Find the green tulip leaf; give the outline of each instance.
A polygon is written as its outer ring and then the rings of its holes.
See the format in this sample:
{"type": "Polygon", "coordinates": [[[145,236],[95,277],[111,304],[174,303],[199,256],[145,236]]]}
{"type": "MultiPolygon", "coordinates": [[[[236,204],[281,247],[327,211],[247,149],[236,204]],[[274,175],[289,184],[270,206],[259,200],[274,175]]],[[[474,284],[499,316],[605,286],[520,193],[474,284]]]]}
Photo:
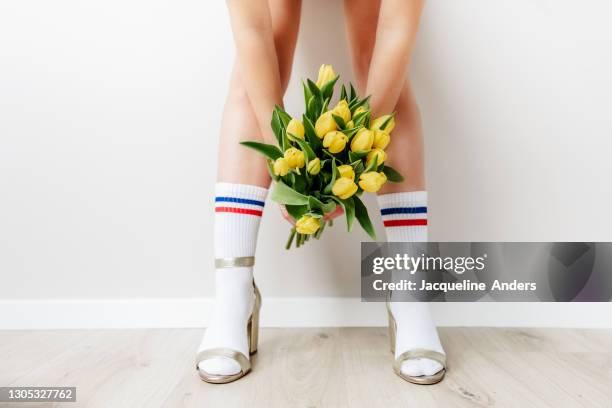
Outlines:
{"type": "Polygon", "coordinates": [[[307,116],[303,114],[303,123],[305,130],[305,137],[314,151],[319,151],[323,148],[321,140],[316,134],[315,129],[313,124],[307,116]]]}
{"type": "Polygon", "coordinates": [[[284,182],[279,180],[276,184],[271,194],[271,199],[276,202],[281,204],[290,205],[308,205],[308,197],[296,191],[290,187],[285,184],[284,182]]]}
{"type": "Polygon", "coordinates": [[[321,211],[324,214],[326,214],[334,211],[336,207],[337,203],[333,201],[329,201],[326,203],[324,203],[315,197],[313,196],[309,196],[309,205],[310,209],[317,210],[321,211]]]}
{"type": "Polygon", "coordinates": [[[282,125],[281,120],[276,110],[274,110],[272,114],[271,127],[279,145],[280,146],[282,146],[282,125]]]}
{"type": "Polygon", "coordinates": [[[324,206],[322,210],[323,210],[324,214],[330,213],[336,210],[337,203],[332,200],[325,203],[324,202],[324,206]]]}
{"type": "Polygon", "coordinates": [[[357,98],[357,93],[352,83],[349,83],[350,87],[350,97],[349,104],[357,98]]]}
{"type": "Polygon", "coordinates": [[[404,177],[396,170],[390,166],[386,165],[385,165],[382,170],[383,172],[386,176],[388,181],[398,183],[404,181],[404,177]]]}
{"type": "Polygon", "coordinates": [[[301,171],[300,173],[300,169],[296,169],[296,172],[294,178],[293,189],[298,192],[301,193],[306,193],[307,188],[308,184],[307,177],[307,173],[304,168],[303,174],[301,171]]]}
{"type": "Polygon", "coordinates": [[[335,158],[332,158],[332,164],[331,179],[324,189],[324,193],[327,194],[331,194],[333,186],[339,173],[336,166],[336,162],[335,158]]]}
{"type": "Polygon", "coordinates": [[[307,161],[313,160],[316,156],[315,152],[312,149],[309,144],[303,139],[297,137],[289,133],[288,132],[288,136],[290,140],[297,143],[300,147],[307,157],[307,161]]]}
{"type": "Polygon", "coordinates": [[[366,207],[361,200],[361,199],[356,196],[353,197],[355,211],[355,215],[359,223],[366,233],[375,241],[376,239],[376,234],[373,226],[369,217],[368,212],[366,207]]]}
{"type": "Polygon", "coordinates": [[[351,162],[351,163],[355,161],[360,160],[367,155],[367,152],[357,152],[349,151],[348,155],[349,157],[349,162],[351,162]]]}
{"type": "Polygon", "coordinates": [[[292,117],[285,111],[280,107],[277,105],[275,105],[275,110],[278,114],[280,119],[281,119],[283,126],[284,127],[286,128],[289,122],[291,121],[292,117]]]}
{"type": "Polygon", "coordinates": [[[293,186],[295,183],[295,174],[294,172],[290,172],[286,175],[281,177],[281,181],[285,183],[288,186],[293,186]]]}
{"type": "Polygon", "coordinates": [[[346,124],[342,117],[332,114],[332,116],[336,123],[340,129],[344,129],[346,126],[346,124]]]}
{"type": "Polygon", "coordinates": [[[347,224],[347,231],[351,232],[355,217],[355,206],[354,197],[351,197],[345,200],[340,200],[341,204],[342,205],[345,212],[347,224]]]}
{"type": "Polygon", "coordinates": [[[303,80],[301,82],[302,84],[304,96],[304,104],[307,108],[310,99],[313,95],[309,88],[303,80]]]}
{"type": "Polygon", "coordinates": [[[327,111],[329,105],[330,99],[331,98],[326,98],[324,102],[320,111],[319,115],[321,115],[327,111]]]}
{"type": "Polygon", "coordinates": [[[352,112],[358,108],[364,106],[362,107],[367,107],[369,106],[369,102],[370,96],[367,97],[361,100],[356,99],[351,103],[349,104],[349,108],[350,108],[352,112]]]}
{"type": "Polygon", "coordinates": [[[291,147],[292,147],[290,143],[289,139],[286,133],[286,130],[283,128],[281,131],[281,139],[282,145],[281,143],[282,149],[283,153],[284,152],[291,147]]]}
{"type": "Polygon", "coordinates": [[[274,162],[273,160],[267,160],[267,167],[269,174],[272,179],[272,180],[277,181],[279,178],[274,172],[273,166],[274,162]]]}
{"type": "MultiPolygon", "coordinates": [[[[345,200],[343,200],[335,196],[331,195],[324,196],[333,200],[343,208],[346,217],[347,225],[347,229],[350,233],[355,217],[355,204],[353,200],[355,196],[353,196],[345,200]]],[[[330,227],[331,225],[331,219],[330,221],[330,227]]]]}
{"type": "Polygon", "coordinates": [[[377,167],[378,161],[378,156],[376,155],[370,163],[365,169],[364,172],[375,171],[377,167]]]}
{"type": "Polygon", "coordinates": [[[320,115],[320,103],[319,98],[313,95],[310,99],[307,107],[307,111],[309,118],[312,118],[313,122],[317,123],[316,122],[316,121],[320,115]]]}
{"type": "Polygon", "coordinates": [[[308,79],[307,80],[307,84],[309,89],[314,96],[318,99],[322,99],[322,95],[321,91],[318,87],[312,80],[308,79]]]}
{"type": "Polygon", "coordinates": [[[360,174],[365,170],[362,160],[358,160],[353,162],[352,161],[351,165],[354,169],[356,176],[357,180],[360,174]]]}
{"type": "MultiPolygon", "coordinates": [[[[327,186],[332,177],[330,173],[321,171],[319,174],[320,177],[323,185],[327,186]]],[[[324,188],[323,190],[325,190],[324,188]]]]}
{"type": "Polygon", "coordinates": [[[343,84],[341,88],[340,99],[341,100],[346,100],[347,98],[347,94],[345,85],[343,84]]]}
{"type": "Polygon", "coordinates": [[[296,221],[304,215],[309,211],[308,205],[285,205],[288,214],[296,221]]]}
{"type": "Polygon", "coordinates": [[[270,159],[275,160],[283,156],[282,152],[275,146],[268,144],[258,142],[250,141],[244,141],[239,143],[254,150],[255,150],[264,155],[270,159]]]}
{"type": "Polygon", "coordinates": [[[347,136],[349,140],[362,128],[362,126],[359,126],[349,129],[342,130],[343,133],[347,136]]]}
{"type": "Polygon", "coordinates": [[[336,156],[332,153],[328,151],[330,150],[324,149],[323,151],[323,155],[324,154],[328,156],[332,159],[336,159],[336,156]]]}
{"type": "Polygon", "coordinates": [[[370,113],[369,111],[365,111],[359,113],[353,117],[353,121],[355,125],[356,126],[360,126],[364,124],[366,118],[370,113]]]}
{"type": "Polygon", "coordinates": [[[333,79],[324,84],[321,90],[321,94],[323,98],[330,99],[332,98],[334,87],[339,78],[339,74],[333,79]]]}
{"type": "Polygon", "coordinates": [[[397,112],[394,112],[381,124],[380,128],[381,130],[385,130],[390,121],[395,117],[396,113],[397,112]]]}

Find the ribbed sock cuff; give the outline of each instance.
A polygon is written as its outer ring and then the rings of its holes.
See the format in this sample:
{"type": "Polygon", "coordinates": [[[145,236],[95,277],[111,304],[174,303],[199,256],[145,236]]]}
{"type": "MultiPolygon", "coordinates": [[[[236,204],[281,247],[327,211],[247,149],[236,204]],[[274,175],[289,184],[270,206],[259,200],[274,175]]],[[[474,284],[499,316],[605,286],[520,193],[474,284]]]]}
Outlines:
{"type": "Polygon", "coordinates": [[[416,191],[412,192],[406,192],[386,194],[377,196],[383,222],[389,242],[426,242],[428,238],[427,233],[428,228],[427,205],[427,191],[416,191]]]}
{"type": "Polygon", "coordinates": [[[239,196],[243,198],[253,199],[260,201],[265,201],[269,189],[262,187],[253,185],[241,184],[223,182],[219,182],[215,184],[215,193],[216,197],[225,196],[239,196]]]}
{"type": "Polygon", "coordinates": [[[255,252],[258,231],[268,189],[252,185],[228,183],[217,183],[215,187],[215,258],[227,258],[253,256],[255,252]]]}

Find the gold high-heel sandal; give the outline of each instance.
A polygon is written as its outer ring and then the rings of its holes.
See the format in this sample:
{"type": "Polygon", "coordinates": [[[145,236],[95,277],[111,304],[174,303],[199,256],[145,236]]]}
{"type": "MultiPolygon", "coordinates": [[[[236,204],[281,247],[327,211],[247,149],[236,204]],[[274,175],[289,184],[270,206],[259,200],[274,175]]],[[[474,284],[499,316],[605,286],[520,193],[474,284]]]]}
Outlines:
{"type": "MultiPolygon", "coordinates": [[[[423,349],[412,349],[403,353],[394,361],[393,368],[394,372],[401,378],[411,383],[423,385],[428,385],[437,383],[441,381],[445,375],[447,367],[445,354],[436,351],[423,349]],[[402,363],[405,361],[420,358],[426,358],[437,362],[442,365],[443,369],[433,375],[427,376],[412,376],[406,375],[401,372],[402,363]]],[[[391,311],[389,298],[388,296],[386,304],[388,313],[389,329],[389,334],[391,349],[391,353],[395,356],[395,347],[397,331],[397,324],[391,311]]]]}
{"type": "MultiPolygon", "coordinates": [[[[249,358],[239,351],[227,348],[214,348],[200,351],[196,356],[195,367],[201,379],[206,382],[216,384],[222,384],[231,382],[243,377],[251,371],[251,364],[249,358]],[[210,374],[199,368],[198,365],[205,360],[218,357],[226,357],[238,363],[241,369],[238,373],[230,375],[210,374]]],[[[250,355],[257,352],[259,326],[259,313],[261,306],[261,293],[253,280],[254,295],[255,297],[253,309],[246,326],[250,355]]],[[[254,257],[240,257],[236,258],[215,259],[215,268],[246,267],[254,265],[254,257]]]]}

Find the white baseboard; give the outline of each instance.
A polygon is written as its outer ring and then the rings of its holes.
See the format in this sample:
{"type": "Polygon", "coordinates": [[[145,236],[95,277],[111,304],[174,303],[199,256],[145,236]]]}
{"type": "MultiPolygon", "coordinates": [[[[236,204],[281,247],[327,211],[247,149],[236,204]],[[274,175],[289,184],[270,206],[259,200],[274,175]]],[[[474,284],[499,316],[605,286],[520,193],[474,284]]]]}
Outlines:
{"type": "MultiPolygon", "coordinates": [[[[210,299],[187,298],[183,299],[99,299],[95,300],[75,299],[41,300],[0,300],[0,329],[84,329],[117,328],[175,328],[204,327],[210,315],[212,303],[210,299]]],[[[432,307],[436,322],[441,326],[531,327],[563,327],[612,328],[612,303],[434,303],[432,307]]],[[[384,303],[363,303],[357,298],[266,298],[263,305],[261,325],[265,327],[357,327],[386,325],[384,303]]]]}

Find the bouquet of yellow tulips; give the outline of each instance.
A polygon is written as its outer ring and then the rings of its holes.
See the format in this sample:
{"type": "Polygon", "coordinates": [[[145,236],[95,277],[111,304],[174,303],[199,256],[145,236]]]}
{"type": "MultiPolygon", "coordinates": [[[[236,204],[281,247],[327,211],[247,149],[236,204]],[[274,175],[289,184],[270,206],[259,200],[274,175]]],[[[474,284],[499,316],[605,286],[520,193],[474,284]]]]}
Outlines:
{"type": "Polygon", "coordinates": [[[346,216],[347,228],[350,232],[355,218],[372,239],[377,238],[366,208],[360,198],[364,191],[373,193],[379,190],[386,181],[399,182],[404,179],[397,171],[385,164],[386,157],[385,148],[390,144],[390,134],[395,125],[393,113],[372,120],[367,97],[360,99],[352,84],[342,85],[339,100],[333,108],[329,107],[338,77],[330,65],[321,65],[316,83],[308,79],[302,82],[304,95],[305,111],[301,120],[292,117],[277,105],[272,114],[271,125],[279,146],[250,141],[241,142],[268,157],[268,169],[275,183],[271,195],[272,200],[284,206],[288,215],[296,221],[286,245],[288,250],[294,241],[298,248],[312,237],[319,239],[325,227],[333,222],[330,214],[339,212],[340,206],[346,216]]]}

